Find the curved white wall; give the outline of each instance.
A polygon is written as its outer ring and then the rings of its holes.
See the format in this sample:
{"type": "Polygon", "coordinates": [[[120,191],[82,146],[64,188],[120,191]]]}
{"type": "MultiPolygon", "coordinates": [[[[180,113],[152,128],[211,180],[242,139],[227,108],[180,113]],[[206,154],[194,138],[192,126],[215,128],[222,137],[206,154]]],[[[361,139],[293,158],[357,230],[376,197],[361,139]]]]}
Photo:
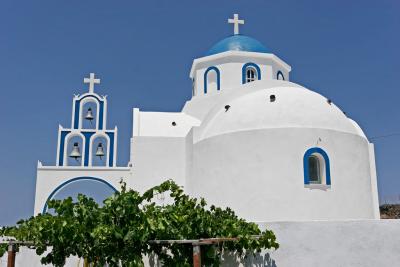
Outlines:
{"type": "Polygon", "coordinates": [[[373,197],[375,192],[371,181],[370,148],[368,141],[358,135],[331,130],[310,128],[280,128],[243,131],[224,134],[208,138],[194,144],[193,151],[193,163],[190,177],[187,182],[186,188],[190,194],[203,197],[210,203],[220,206],[229,206],[241,216],[252,221],[332,220],[349,219],[369,219],[377,217],[373,197]],[[319,146],[327,152],[330,159],[331,187],[325,190],[319,189],[311,189],[304,185],[303,157],[306,150],[317,145],[317,141],[319,146]]]}

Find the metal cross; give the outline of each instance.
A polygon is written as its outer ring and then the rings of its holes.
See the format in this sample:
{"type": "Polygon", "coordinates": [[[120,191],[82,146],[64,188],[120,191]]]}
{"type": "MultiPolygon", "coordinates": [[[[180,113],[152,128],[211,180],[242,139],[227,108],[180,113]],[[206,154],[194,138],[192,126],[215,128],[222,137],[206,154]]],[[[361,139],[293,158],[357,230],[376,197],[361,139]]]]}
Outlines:
{"type": "Polygon", "coordinates": [[[84,83],[88,83],[89,85],[89,92],[92,93],[94,92],[94,85],[96,84],[100,84],[100,79],[95,79],[95,75],[94,73],[90,73],[90,78],[84,78],[84,83]]]}
{"type": "Polygon", "coordinates": [[[233,24],[234,24],[234,35],[238,35],[239,33],[239,24],[244,24],[244,20],[239,20],[239,16],[238,14],[234,14],[234,18],[232,19],[228,19],[228,23],[233,24]]]}

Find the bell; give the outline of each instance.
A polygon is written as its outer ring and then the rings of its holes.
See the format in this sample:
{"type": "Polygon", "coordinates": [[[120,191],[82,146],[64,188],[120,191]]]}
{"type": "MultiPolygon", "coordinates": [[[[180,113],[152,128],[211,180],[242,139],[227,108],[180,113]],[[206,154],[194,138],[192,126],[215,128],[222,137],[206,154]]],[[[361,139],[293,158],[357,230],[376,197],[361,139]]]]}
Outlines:
{"type": "Polygon", "coordinates": [[[69,156],[70,157],[76,159],[74,160],[78,160],[79,157],[80,159],[81,155],[79,149],[79,145],[78,143],[74,143],[73,149],[72,150],[69,156]]]}
{"type": "Polygon", "coordinates": [[[99,143],[97,147],[96,154],[96,156],[100,157],[101,160],[102,158],[105,154],[103,148],[102,143],[99,143]]]}
{"type": "Polygon", "coordinates": [[[87,113],[85,117],[85,119],[90,121],[91,123],[93,119],[94,119],[92,111],[93,110],[89,107],[87,111],[87,113]]]}

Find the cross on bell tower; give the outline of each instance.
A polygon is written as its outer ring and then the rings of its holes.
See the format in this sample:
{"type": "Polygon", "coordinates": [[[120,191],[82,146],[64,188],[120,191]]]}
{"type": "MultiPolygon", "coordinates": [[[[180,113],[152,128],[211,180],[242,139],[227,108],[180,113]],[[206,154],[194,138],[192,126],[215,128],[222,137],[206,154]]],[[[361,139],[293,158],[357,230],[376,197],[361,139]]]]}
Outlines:
{"type": "Polygon", "coordinates": [[[90,73],[90,77],[88,78],[84,78],[84,83],[89,84],[89,93],[94,93],[94,85],[96,84],[100,84],[100,79],[95,79],[95,73],[90,73]]]}
{"type": "Polygon", "coordinates": [[[238,14],[234,14],[234,18],[232,19],[228,19],[228,23],[230,24],[234,24],[234,35],[238,35],[239,33],[239,24],[244,24],[244,20],[239,20],[239,16],[238,14]]]}

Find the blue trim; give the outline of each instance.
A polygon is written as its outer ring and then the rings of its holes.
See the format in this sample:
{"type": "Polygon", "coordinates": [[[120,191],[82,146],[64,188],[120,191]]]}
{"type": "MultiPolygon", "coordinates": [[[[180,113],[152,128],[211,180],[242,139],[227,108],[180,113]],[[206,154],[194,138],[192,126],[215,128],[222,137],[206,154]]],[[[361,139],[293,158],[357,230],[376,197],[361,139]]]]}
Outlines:
{"type": "Polygon", "coordinates": [[[276,77],[278,81],[279,79],[279,75],[283,76],[282,77],[282,80],[285,80],[285,78],[282,72],[280,71],[277,72],[277,77],[276,77]]]}
{"type": "Polygon", "coordinates": [[[84,166],[88,166],[89,161],[90,147],[90,140],[91,136],[96,132],[82,132],[85,138],[85,151],[84,166]]]}
{"type": "Polygon", "coordinates": [[[205,71],[204,76],[204,94],[207,94],[208,77],[208,72],[213,71],[215,71],[217,76],[217,90],[220,90],[220,72],[218,68],[214,66],[211,66],[205,71]]]}
{"type": "Polygon", "coordinates": [[[99,130],[102,130],[103,128],[103,123],[104,117],[103,119],[104,109],[104,101],[100,99],[95,95],[87,95],[78,100],[75,100],[74,122],[74,129],[78,129],[79,127],[79,123],[81,118],[79,116],[80,106],[80,102],[84,99],[88,97],[92,97],[96,99],[98,101],[99,107],[99,118],[97,118],[99,127],[98,126],[99,130]]]}
{"type": "Polygon", "coordinates": [[[257,64],[250,62],[245,64],[244,64],[242,68],[242,84],[245,84],[246,82],[246,71],[247,67],[253,67],[255,68],[257,72],[257,77],[259,81],[261,78],[261,72],[260,68],[257,64]]]}
{"type": "Polygon", "coordinates": [[[312,154],[319,154],[323,157],[325,161],[325,165],[326,185],[331,185],[330,168],[330,163],[329,158],[326,152],[322,149],[318,147],[314,147],[309,149],[305,152],[303,159],[304,173],[304,184],[310,184],[309,172],[308,159],[312,154]]]}
{"type": "Polygon", "coordinates": [[[64,152],[65,140],[66,136],[71,132],[69,131],[61,131],[60,141],[59,154],[59,161],[58,165],[61,166],[63,166],[64,156],[64,152]]]}
{"type": "Polygon", "coordinates": [[[100,108],[99,112],[98,125],[98,129],[101,130],[103,129],[103,123],[104,117],[103,119],[104,109],[104,102],[102,101],[101,100],[99,104],[100,108]]]}
{"type": "Polygon", "coordinates": [[[74,129],[78,129],[79,127],[79,123],[80,119],[79,116],[80,104],[80,100],[76,100],[75,103],[75,109],[74,113],[75,111],[74,122],[74,129]]]}
{"type": "Polygon", "coordinates": [[[63,187],[71,183],[81,180],[91,180],[100,182],[106,185],[116,192],[118,191],[116,188],[106,181],[99,178],[93,177],[77,177],[66,181],[60,185],[54,190],[52,192],[47,199],[43,208],[42,213],[45,213],[47,210],[48,204],[47,206],[48,201],[52,199],[54,195],[60,191],[63,187]]]}
{"type": "Polygon", "coordinates": [[[110,145],[109,154],[110,152],[109,159],[109,166],[112,167],[113,167],[114,150],[114,138],[115,140],[114,135],[115,137],[114,133],[110,132],[105,133],[109,136],[110,142],[109,147],[110,145]]]}
{"type": "Polygon", "coordinates": [[[99,102],[103,102],[103,100],[102,100],[94,94],[90,94],[88,95],[87,95],[78,100],[79,101],[80,101],[88,97],[92,97],[99,101],[99,102]]]}

